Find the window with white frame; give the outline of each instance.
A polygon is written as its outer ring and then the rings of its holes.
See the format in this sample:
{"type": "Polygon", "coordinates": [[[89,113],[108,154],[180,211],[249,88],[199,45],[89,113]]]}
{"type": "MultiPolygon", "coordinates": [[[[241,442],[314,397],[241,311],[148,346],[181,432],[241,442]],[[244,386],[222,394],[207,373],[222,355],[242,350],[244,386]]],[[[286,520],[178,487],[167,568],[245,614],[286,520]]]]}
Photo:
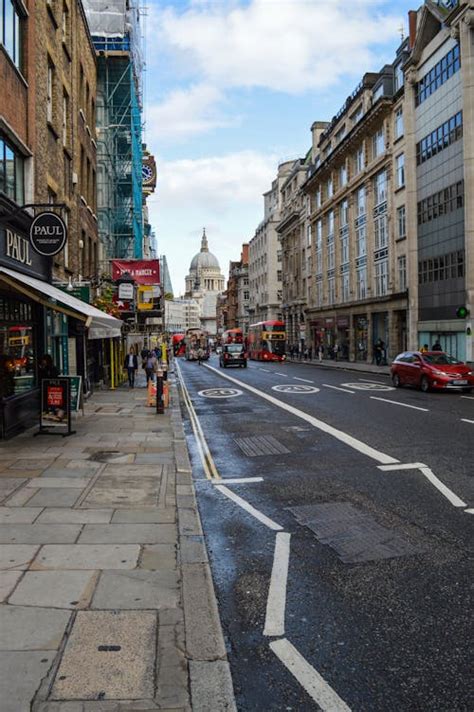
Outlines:
{"type": "Polygon", "coordinates": [[[345,302],[349,301],[350,297],[350,286],[349,271],[341,275],[341,301],[345,302]]]}
{"type": "Polygon", "coordinates": [[[364,148],[362,144],[357,150],[355,157],[355,170],[356,174],[357,174],[363,171],[364,167],[364,148]]]}
{"type": "Polygon", "coordinates": [[[396,157],[396,173],[397,187],[400,188],[405,186],[405,165],[404,154],[402,153],[396,157]]]}
{"type": "Polygon", "coordinates": [[[396,92],[403,86],[404,82],[404,76],[402,66],[402,61],[395,66],[394,73],[394,84],[395,92],[396,92]]]}
{"type": "Polygon", "coordinates": [[[382,82],[373,92],[373,102],[375,103],[378,99],[384,95],[384,85],[382,82]]]}
{"type": "Polygon", "coordinates": [[[349,220],[349,212],[348,201],[349,200],[345,199],[341,202],[340,207],[340,215],[339,213],[340,221],[340,227],[343,227],[347,225],[349,220]]]}
{"type": "Polygon", "coordinates": [[[347,230],[341,235],[341,264],[345,264],[349,262],[349,234],[347,230]]]}
{"type": "Polygon", "coordinates": [[[323,270],[322,257],[322,248],[321,248],[316,251],[316,273],[317,275],[321,275],[323,270]]]}
{"type": "Polygon", "coordinates": [[[54,84],[54,67],[52,63],[48,60],[47,77],[47,118],[48,122],[52,122],[53,118],[53,106],[54,84]]]}
{"type": "Polygon", "coordinates": [[[398,273],[399,291],[406,291],[407,287],[407,278],[406,261],[406,257],[407,256],[403,255],[398,257],[397,262],[398,269],[398,273]]]}
{"type": "Polygon", "coordinates": [[[397,139],[404,135],[404,131],[403,108],[401,107],[395,112],[395,138],[397,139]]]}
{"type": "Polygon", "coordinates": [[[347,181],[347,169],[346,164],[344,164],[340,167],[339,172],[339,187],[342,187],[346,185],[347,181]]]}
{"type": "Polygon", "coordinates": [[[356,230],[356,256],[359,257],[366,255],[366,226],[361,224],[356,230]]]}
{"type": "Polygon", "coordinates": [[[249,291],[244,291],[243,296],[243,297],[245,301],[249,300],[249,291]]]}
{"type": "Polygon", "coordinates": [[[321,249],[322,247],[322,219],[318,219],[316,223],[316,249],[321,249]]]}
{"type": "Polygon", "coordinates": [[[308,247],[311,245],[312,232],[312,228],[311,224],[308,224],[306,228],[306,235],[307,239],[306,243],[308,247]]]}
{"type": "Polygon", "coordinates": [[[13,0],[0,0],[0,43],[4,48],[16,67],[21,70],[22,50],[22,32],[23,28],[21,18],[15,3],[13,0]]]}
{"type": "Polygon", "coordinates": [[[383,215],[377,216],[374,220],[375,249],[377,250],[387,246],[388,243],[387,216],[385,212],[383,215]]]}
{"type": "Polygon", "coordinates": [[[315,204],[316,208],[322,207],[321,206],[322,200],[322,194],[321,187],[319,186],[316,192],[315,197],[315,204]]]}
{"type": "Polygon", "coordinates": [[[334,304],[336,300],[335,293],[335,277],[333,276],[328,278],[328,303],[330,304],[334,304]]]}
{"type": "Polygon", "coordinates": [[[400,239],[406,238],[406,209],[404,205],[397,208],[397,238],[400,239]]]}
{"type": "Polygon", "coordinates": [[[385,149],[384,134],[383,128],[382,128],[376,132],[373,137],[373,157],[375,158],[379,156],[383,153],[385,149]]]}
{"type": "Polygon", "coordinates": [[[328,270],[330,270],[334,269],[335,263],[335,244],[333,240],[332,241],[328,243],[328,270]]]}
{"type": "Polygon", "coordinates": [[[374,200],[376,206],[384,202],[387,198],[387,175],[386,170],[382,170],[375,176],[374,181],[374,200]]]}
{"type": "Polygon", "coordinates": [[[357,299],[361,300],[366,298],[367,270],[365,264],[364,266],[359,266],[356,271],[356,279],[357,299]]]}
{"type": "Polygon", "coordinates": [[[321,280],[320,280],[316,282],[316,306],[320,307],[323,303],[323,284],[321,280]]]}
{"type": "Polygon", "coordinates": [[[329,178],[327,182],[326,189],[327,187],[327,197],[328,199],[332,197],[334,192],[333,182],[332,178],[329,178]]]}
{"type": "Polygon", "coordinates": [[[365,215],[366,211],[366,192],[364,186],[357,190],[356,198],[357,216],[358,217],[365,215]]]}
{"type": "Polygon", "coordinates": [[[361,103],[350,117],[351,120],[354,126],[361,119],[364,113],[362,103],[361,103]]]}
{"type": "Polygon", "coordinates": [[[63,145],[66,146],[68,141],[68,130],[69,108],[69,99],[67,94],[64,90],[63,95],[63,101],[62,124],[62,131],[63,145]]]}
{"type": "Polygon", "coordinates": [[[330,238],[334,236],[334,210],[330,210],[328,213],[328,219],[327,217],[328,225],[328,238],[330,238]]]}
{"type": "Polygon", "coordinates": [[[376,296],[383,296],[387,294],[388,288],[388,259],[383,259],[375,263],[375,288],[376,296]]]}

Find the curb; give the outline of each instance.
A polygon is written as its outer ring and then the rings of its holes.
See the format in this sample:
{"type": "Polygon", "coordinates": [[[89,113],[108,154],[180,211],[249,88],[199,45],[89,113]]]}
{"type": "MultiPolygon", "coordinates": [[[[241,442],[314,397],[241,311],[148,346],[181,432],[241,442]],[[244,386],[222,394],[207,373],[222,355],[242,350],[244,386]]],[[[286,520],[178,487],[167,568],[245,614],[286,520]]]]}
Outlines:
{"type": "Polygon", "coordinates": [[[190,459],[186,443],[178,389],[174,376],[170,383],[170,399],[174,446],[177,474],[177,508],[179,551],[179,563],[182,575],[181,588],[184,612],[185,648],[189,669],[191,708],[195,712],[237,712],[231,675],[206,546],[196,499],[190,459]]]}
{"type": "Polygon", "coordinates": [[[292,359],[287,358],[285,362],[290,363],[294,363],[309,366],[315,366],[321,368],[326,368],[335,371],[350,371],[354,372],[375,374],[383,376],[390,376],[390,366],[386,366],[378,367],[371,364],[356,364],[352,362],[337,362],[342,364],[337,366],[329,362],[310,361],[306,360],[292,359]],[[381,368],[386,370],[380,370],[381,368]]]}

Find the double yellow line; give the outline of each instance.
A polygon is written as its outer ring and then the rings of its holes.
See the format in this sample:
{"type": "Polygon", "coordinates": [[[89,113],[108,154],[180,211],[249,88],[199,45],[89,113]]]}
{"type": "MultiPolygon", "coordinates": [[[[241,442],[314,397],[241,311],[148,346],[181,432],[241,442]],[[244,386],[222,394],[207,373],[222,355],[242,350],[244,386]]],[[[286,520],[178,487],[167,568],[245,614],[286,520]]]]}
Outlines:
{"type": "Polygon", "coordinates": [[[184,381],[179,365],[175,359],[176,370],[177,371],[184,401],[187,408],[190,420],[195,437],[198,450],[203,466],[206,478],[214,480],[219,480],[221,479],[211,454],[206,440],[199,421],[194,409],[189,393],[184,381]]]}

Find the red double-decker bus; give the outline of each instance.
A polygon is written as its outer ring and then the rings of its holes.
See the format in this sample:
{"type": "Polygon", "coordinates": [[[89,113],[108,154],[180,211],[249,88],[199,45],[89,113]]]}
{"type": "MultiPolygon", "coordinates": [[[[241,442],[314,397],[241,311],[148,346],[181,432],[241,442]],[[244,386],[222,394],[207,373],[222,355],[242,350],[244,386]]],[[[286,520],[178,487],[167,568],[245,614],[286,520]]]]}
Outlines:
{"type": "Polygon", "coordinates": [[[249,326],[248,341],[248,345],[249,357],[254,360],[271,361],[285,361],[286,343],[285,323],[281,321],[264,321],[249,326]]]}
{"type": "Polygon", "coordinates": [[[244,342],[242,328],[232,328],[234,329],[229,329],[223,332],[221,338],[221,344],[239,343],[240,344],[244,342]]]}
{"type": "Polygon", "coordinates": [[[174,356],[177,357],[184,356],[186,349],[185,338],[185,334],[174,334],[172,337],[172,343],[174,356]]]}

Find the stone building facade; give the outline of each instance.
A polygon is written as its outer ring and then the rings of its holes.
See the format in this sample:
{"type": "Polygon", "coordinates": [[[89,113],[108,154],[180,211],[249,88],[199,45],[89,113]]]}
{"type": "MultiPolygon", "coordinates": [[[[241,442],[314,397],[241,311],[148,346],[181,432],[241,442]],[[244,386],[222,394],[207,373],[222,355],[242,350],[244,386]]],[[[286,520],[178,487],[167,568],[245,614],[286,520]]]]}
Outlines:
{"type": "Polygon", "coordinates": [[[280,223],[281,199],[281,187],[294,166],[294,161],[288,161],[279,165],[277,176],[272,183],[271,189],[264,194],[264,218],[257,228],[254,236],[249,243],[249,319],[251,323],[282,318],[282,284],[283,280],[282,263],[282,258],[276,226],[280,223]]]}
{"type": "Polygon", "coordinates": [[[402,218],[404,210],[406,186],[403,117],[403,73],[396,74],[398,63],[404,60],[407,42],[401,46],[394,65],[387,65],[378,73],[367,73],[339,112],[322,132],[319,123],[313,124],[313,149],[314,157],[304,189],[310,200],[313,282],[305,327],[313,350],[322,342],[326,353],[332,354],[337,343],[339,358],[372,362],[374,355],[374,344],[380,339],[384,342],[386,358],[391,358],[407,346],[407,281],[408,241],[402,218]]]}
{"type": "Polygon", "coordinates": [[[62,214],[68,226],[68,240],[66,248],[54,259],[53,276],[60,281],[83,278],[90,279],[96,277],[98,258],[96,203],[96,144],[95,121],[96,83],[96,59],[81,0],[50,1],[36,4],[35,14],[36,50],[35,102],[36,106],[36,143],[41,159],[35,162],[35,201],[39,203],[65,204],[62,214]]]}
{"type": "Polygon", "coordinates": [[[409,14],[411,55],[405,65],[406,87],[405,115],[407,128],[407,179],[409,187],[407,205],[407,229],[415,238],[412,245],[414,258],[410,265],[410,344],[412,349],[426,343],[431,346],[438,338],[444,350],[462,360],[473,361],[472,317],[474,309],[474,11],[472,2],[465,1],[448,8],[426,2],[418,11],[409,14]],[[456,314],[461,307],[466,307],[467,315],[461,318],[456,314]]]}

